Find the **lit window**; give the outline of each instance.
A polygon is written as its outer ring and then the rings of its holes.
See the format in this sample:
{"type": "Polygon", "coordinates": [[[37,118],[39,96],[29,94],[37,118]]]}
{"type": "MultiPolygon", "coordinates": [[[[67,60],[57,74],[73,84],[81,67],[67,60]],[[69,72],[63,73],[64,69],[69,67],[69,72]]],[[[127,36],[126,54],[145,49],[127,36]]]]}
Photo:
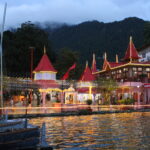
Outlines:
{"type": "Polygon", "coordinates": [[[134,67],[133,70],[134,71],[136,71],[138,69],[134,67]]]}
{"type": "Polygon", "coordinates": [[[138,68],[138,71],[142,71],[142,68],[138,68]]]}
{"type": "Polygon", "coordinates": [[[150,68],[146,68],[146,71],[150,71],[150,68]]]}
{"type": "Polygon", "coordinates": [[[124,68],[124,70],[123,68],[124,72],[129,70],[127,69],[129,68],[124,68]]]}

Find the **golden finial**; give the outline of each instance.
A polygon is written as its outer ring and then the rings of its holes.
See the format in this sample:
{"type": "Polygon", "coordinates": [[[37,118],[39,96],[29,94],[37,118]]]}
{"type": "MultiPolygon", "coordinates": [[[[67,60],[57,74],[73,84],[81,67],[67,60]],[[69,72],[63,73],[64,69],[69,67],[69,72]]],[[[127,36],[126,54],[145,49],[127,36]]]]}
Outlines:
{"type": "Polygon", "coordinates": [[[130,44],[132,41],[132,36],[130,36],[130,44]]]}
{"type": "Polygon", "coordinates": [[[132,62],[132,49],[131,51],[132,47],[131,49],[132,40],[132,36],[130,36],[130,62],[132,62]]]}
{"type": "Polygon", "coordinates": [[[116,63],[118,63],[118,55],[116,53],[116,63]]]}
{"type": "Polygon", "coordinates": [[[93,60],[95,60],[95,54],[93,52],[93,60]]]}
{"type": "Polygon", "coordinates": [[[86,69],[88,66],[88,61],[86,61],[86,69]]]}
{"type": "Polygon", "coordinates": [[[107,60],[107,53],[105,51],[104,56],[104,60],[107,60]]]}
{"type": "Polygon", "coordinates": [[[44,54],[46,54],[46,48],[44,44],[44,54]]]}

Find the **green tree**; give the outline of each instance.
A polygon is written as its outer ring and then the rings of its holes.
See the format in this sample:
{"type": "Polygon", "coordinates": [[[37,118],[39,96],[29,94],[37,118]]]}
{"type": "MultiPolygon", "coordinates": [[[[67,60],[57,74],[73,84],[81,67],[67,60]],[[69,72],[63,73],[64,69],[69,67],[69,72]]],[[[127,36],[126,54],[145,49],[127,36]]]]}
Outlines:
{"type": "Polygon", "coordinates": [[[82,70],[82,66],[79,62],[79,54],[76,52],[68,48],[64,48],[62,49],[61,49],[57,55],[57,59],[56,57],[57,60],[55,66],[58,71],[58,78],[62,78],[63,76],[71,66],[75,63],[76,63],[76,68],[74,70],[70,71],[69,75],[69,79],[71,80],[74,79],[78,79],[80,74],[82,70]]]}
{"type": "Polygon", "coordinates": [[[46,46],[48,55],[49,55],[52,61],[55,61],[54,52],[52,52],[51,47],[51,43],[46,32],[30,22],[26,22],[21,25],[21,27],[13,31],[6,31],[4,34],[4,54],[5,66],[7,69],[7,74],[11,76],[22,76],[29,75],[30,73],[31,54],[31,50],[30,47],[34,47],[33,64],[33,68],[35,68],[43,54],[43,49],[44,45],[46,46]]]}
{"type": "Polygon", "coordinates": [[[104,103],[109,104],[111,103],[111,99],[113,95],[113,92],[117,89],[118,85],[116,81],[110,78],[106,79],[108,78],[97,77],[96,81],[95,79],[95,83],[97,90],[97,92],[102,94],[102,96],[104,99],[104,103]]]}
{"type": "MultiPolygon", "coordinates": [[[[53,44],[53,48],[58,51],[60,48],[67,47],[76,50],[81,53],[81,57],[80,62],[83,63],[87,60],[91,62],[92,55],[93,51],[97,56],[102,57],[103,53],[106,51],[108,55],[110,61],[114,61],[115,59],[115,55],[118,54],[120,59],[124,57],[127,47],[129,40],[129,38],[132,34],[134,42],[134,43],[137,48],[142,46],[143,44],[144,39],[143,35],[144,31],[144,25],[146,21],[143,20],[135,17],[130,17],[132,18],[127,18],[121,21],[117,21],[109,23],[105,23],[96,21],[92,21],[84,22],[80,24],[76,25],[68,26],[65,25],[54,30],[46,30],[49,32],[49,36],[53,44]]],[[[100,67],[102,63],[102,60],[100,58],[99,63],[97,63],[98,67],[100,67]]]]}
{"type": "Polygon", "coordinates": [[[146,22],[144,28],[144,43],[146,44],[150,44],[150,22],[146,22]]]}

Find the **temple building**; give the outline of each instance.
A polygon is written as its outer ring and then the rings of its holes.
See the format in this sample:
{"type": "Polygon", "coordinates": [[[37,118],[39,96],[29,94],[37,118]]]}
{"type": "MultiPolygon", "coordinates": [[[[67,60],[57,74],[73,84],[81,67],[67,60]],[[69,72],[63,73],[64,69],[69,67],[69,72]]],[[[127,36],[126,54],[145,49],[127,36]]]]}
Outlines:
{"type": "Polygon", "coordinates": [[[57,72],[53,66],[46,53],[46,50],[44,46],[44,53],[39,63],[33,72],[34,74],[34,82],[38,84],[40,89],[39,90],[41,94],[42,92],[42,104],[44,107],[46,103],[46,99],[48,101],[57,101],[59,94],[57,93],[62,91],[59,89],[59,85],[56,80],[56,76],[57,72]]]}
{"type": "Polygon", "coordinates": [[[63,95],[64,93],[63,98],[63,104],[78,104],[77,96],[77,92],[73,86],[75,85],[71,84],[70,83],[70,87],[66,89],[63,90],[63,95]]]}
{"type": "Polygon", "coordinates": [[[138,50],[139,52],[139,56],[142,57],[138,60],[141,62],[150,61],[150,45],[146,45],[144,46],[138,50]]]}
{"type": "Polygon", "coordinates": [[[92,68],[90,69],[88,65],[88,62],[86,62],[86,66],[78,82],[77,83],[78,98],[76,99],[78,99],[78,103],[86,104],[86,100],[90,99],[94,102],[95,101],[96,93],[96,87],[94,82],[95,78],[95,75],[91,73],[94,72],[92,73],[96,72],[97,68],[96,70],[96,65],[95,54],[93,54],[93,59],[92,68]]]}
{"type": "Polygon", "coordinates": [[[100,71],[95,72],[94,74],[104,78],[111,78],[118,82],[119,85],[117,90],[116,93],[118,97],[118,99],[123,98],[131,97],[135,99],[137,104],[144,104],[149,103],[149,99],[146,95],[145,97],[144,84],[145,84],[150,82],[150,62],[139,62],[140,56],[139,58],[138,53],[136,49],[132,40],[132,37],[130,37],[130,41],[124,57],[121,62],[118,61],[118,57],[116,54],[116,62],[110,62],[108,61],[106,53],[105,52],[105,56],[102,70],[100,71]]]}
{"type": "Polygon", "coordinates": [[[102,99],[102,94],[100,90],[98,90],[96,80],[97,77],[100,77],[108,79],[112,79],[117,82],[118,86],[113,92],[113,93],[118,100],[121,99],[132,98],[135,100],[135,104],[146,104],[150,103],[150,62],[140,62],[141,57],[138,56],[138,53],[135,47],[131,37],[124,57],[120,62],[116,54],[116,62],[112,62],[108,61],[106,52],[105,55],[102,70],[98,71],[96,67],[96,63],[95,54],[93,54],[92,68],[89,67],[87,62],[84,70],[79,80],[74,84],[69,84],[65,87],[66,89],[61,88],[62,86],[66,81],[59,82],[56,78],[57,71],[56,71],[48,57],[44,47],[44,53],[39,63],[35,69],[33,73],[34,73],[34,82],[40,86],[39,90],[42,95],[42,106],[49,106],[48,102],[61,102],[61,104],[86,104],[86,100],[91,99],[94,105],[99,99],[102,99]]]}

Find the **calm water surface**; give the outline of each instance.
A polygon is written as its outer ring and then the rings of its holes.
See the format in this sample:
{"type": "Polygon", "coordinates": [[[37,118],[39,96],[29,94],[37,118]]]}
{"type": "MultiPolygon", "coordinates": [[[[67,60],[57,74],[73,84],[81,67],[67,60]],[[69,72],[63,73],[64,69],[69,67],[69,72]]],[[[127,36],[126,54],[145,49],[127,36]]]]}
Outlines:
{"type": "Polygon", "coordinates": [[[41,126],[41,125],[45,121],[47,129],[47,140],[48,144],[52,146],[54,149],[77,150],[96,150],[102,149],[125,150],[150,150],[150,112],[140,113],[127,113],[115,114],[95,115],[81,116],[59,117],[43,117],[30,120],[30,123],[41,126]]]}

